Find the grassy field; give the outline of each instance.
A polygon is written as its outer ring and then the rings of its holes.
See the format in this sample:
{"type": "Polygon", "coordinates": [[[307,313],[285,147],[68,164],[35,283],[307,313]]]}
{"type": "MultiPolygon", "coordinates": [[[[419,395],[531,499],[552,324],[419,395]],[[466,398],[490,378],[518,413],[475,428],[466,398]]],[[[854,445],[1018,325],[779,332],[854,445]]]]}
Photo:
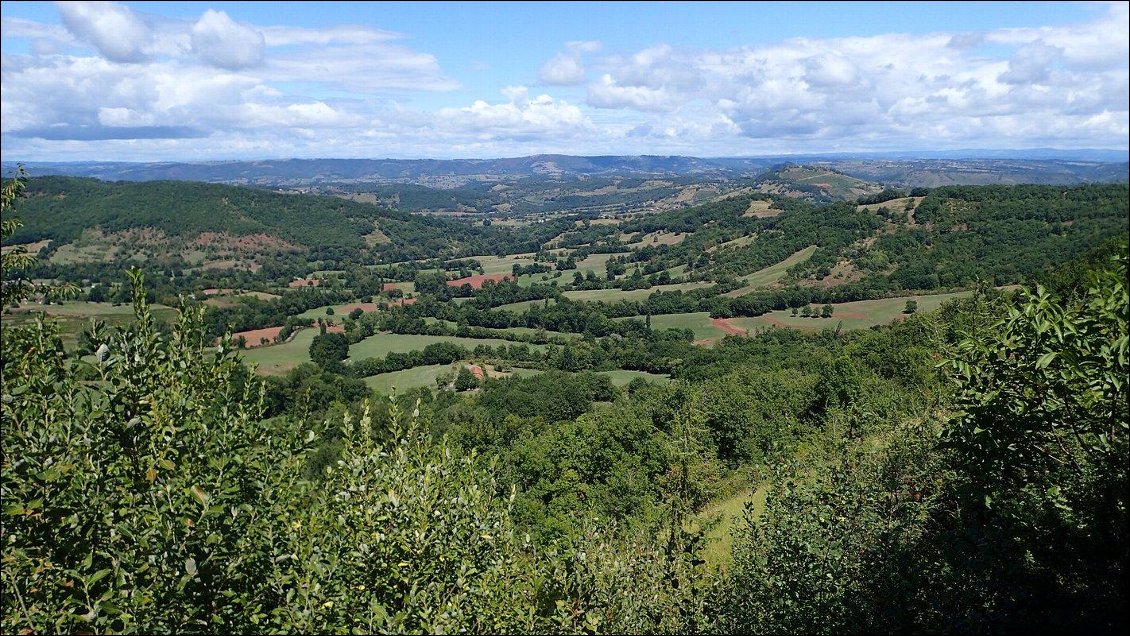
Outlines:
{"type": "Polygon", "coordinates": [[[884,325],[906,317],[903,311],[908,300],[917,300],[919,312],[927,312],[938,308],[946,301],[972,295],[971,291],[942,294],[903,297],[842,303],[833,305],[835,314],[830,318],[813,318],[793,317],[790,310],[782,310],[755,317],[731,318],[730,322],[740,328],[749,330],[774,326],[794,328],[807,331],[818,331],[825,328],[862,329],[877,325],[884,325]]]}
{"type": "MultiPolygon", "coordinates": [[[[591,271],[603,278],[605,274],[607,263],[610,259],[619,254],[607,253],[600,253],[596,254],[592,254],[577,262],[577,270],[584,274],[591,271]]],[[[565,271],[563,276],[568,276],[572,281],[573,270],[565,271]]]]}
{"type": "MultiPolygon", "coordinates": [[[[68,301],[61,305],[44,305],[40,303],[24,303],[18,308],[9,313],[4,314],[2,321],[4,327],[15,326],[31,323],[39,313],[43,313],[49,321],[54,321],[58,324],[61,338],[65,346],[69,349],[76,346],[78,335],[89,325],[92,318],[103,321],[110,326],[120,326],[133,322],[133,307],[129,304],[115,306],[110,303],[95,303],[83,301],[68,301]]],[[[155,319],[160,322],[172,322],[178,314],[178,310],[162,305],[155,304],[149,306],[155,319]]]]}
{"type": "Polygon", "coordinates": [[[513,265],[517,264],[522,265],[529,265],[534,262],[532,253],[501,256],[490,255],[469,257],[479,261],[482,265],[484,274],[494,274],[501,273],[510,274],[513,270],[513,265]]]}
{"type": "MultiPolygon", "coordinates": [[[[350,310],[359,306],[365,311],[369,311],[366,307],[370,304],[368,303],[351,302],[347,303],[323,306],[308,310],[298,315],[298,317],[307,320],[315,320],[320,317],[332,319],[335,323],[340,323],[343,318],[347,317],[350,310]],[[326,309],[332,307],[335,312],[331,315],[327,315],[326,309]]],[[[383,297],[379,297],[374,300],[390,303],[390,299],[383,297]]]]}
{"type": "MultiPolygon", "coordinates": [[[[680,232],[678,234],[663,230],[659,230],[651,233],[644,234],[639,241],[626,244],[634,249],[642,248],[646,246],[675,245],[686,239],[689,234],[680,232]]],[[[626,241],[634,235],[619,234],[620,239],[626,241]]]]}
{"type": "Polygon", "coordinates": [[[320,331],[315,328],[300,329],[287,343],[265,346],[247,350],[243,354],[244,360],[248,363],[258,364],[260,373],[271,375],[282,375],[302,363],[310,361],[308,350],[313,339],[320,331]]]}
{"type": "MultiPolygon", "coordinates": [[[[547,300],[541,300],[521,301],[519,302],[502,305],[494,309],[509,311],[517,313],[524,313],[530,306],[543,306],[547,300]]],[[[553,299],[549,299],[549,305],[553,305],[556,301],[553,299]]]]}
{"type": "Polygon", "coordinates": [[[744,236],[735,239],[721,243],[717,245],[713,245],[707,248],[707,252],[713,252],[720,249],[745,246],[755,241],[757,237],[756,233],[744,236]]]}
{"type": "MultiPolygon", "coordinates": [[[[502,344],[522,344],[499,339],[481,339],[418,335],[378,334],[350,346],[350,356],[354,359],[384,356],[391,352],[403,353],[422,349],[429,344],[437,342],[450,341],[470,349],[480,344],[485,344],[496,347],[502,344]]],[[[257,363],[261,373],[276,375],[285,373],[302,363],[310,361],[309,354],[310,344],[319,331],[313,328],[301,329],[288,343],[255,348],[246,351],[244,355],[246,361],[257,363]]],[[[531,345],[531,349],[543,349],[544,345],[531,345]]]]}
{"type": "Polygon", "coordinates": [[[661,375],[640,371],[619,369],[612,371],[601,371],[597,373],[611,378],[613,385],[618,386],[625,386],[633,380],[637,378],[641,378],[647,381],[656,383],[665,384],[671,381],[669,375],[661,375]]]}
{"type": "Polygon", "coordinates": [[[754,515],[760,515],[764,512],[767,491],[763,486],[753,491],[745,491],[732,497],[711,504],[696,515],[694,525],[707,523],[712,524],[706,534],[707,543],[703,556],[709,566],[716,568],[728,564],[732,559],[733,539],[732,531],[741,520],[746,505],[752,503],[754,515]]]}
{"type": "Polygon", "coordinates": [[[644,300],[653,293],[660,291],[668,292],[680,290],[687,291],[712,286],[709,282],[686,283],[654,286],[649,289],[641,289],[629,291],[623,291],[619,289],[609,289],[574,291],[565,292],[564,295],[575,301],[594,301],[615,302],[621,300],[644,300]]]}
{"type": "MultiPolygon", "coordinates": [[[[507,341],[500,339],[482,339],[421,335],[383,334],[377,334],[350,346],[350,357],[356,359],[374,357],[382,357],[392,352],[403,353],[421,349],[430,344],[440,342],[453,342],[469,349],[473,348],[479,345],[488,345],[493,347],[526,344],[507,341]]],[[[544,349],[545,345],[527,344],[532,349],[540,350],[544,349]]]]}
{"type": "MultiPolygon", "coordinates": [[[[709,312],[696,312],[694,313],[668,314],[652,316],[651,325],[653,330],[676,329],[691,329],[695,332],[695,340],[712,339],[718,339],[724,336],[725,332],[712,324],[709,312]]],[[[626,320],[626,318],[616,320],[626,320]]]]}
{"type": "Polygon", "coordinates": [[[897,198],[883,203],[860,205],[857,209],[875,212],[881,207],[885,207],[894,212],[903,212],[909,202],[915,210],[925,197],[905,197],[903,198],[897,198]]]}
{"type": "MultiPolygon", "coordinates": [[[[437,376],[446,373],[457,373],[459,369],[468,362],[461,361],[450,365],[429,365],[405,370],[366,377],[364,381],[371,388],[382,394],[390,394],[395,386],[396,393],[402,393],[407,390],[420,387],[435,388],[437,376]]],[[[496,378],[513,376],[524,377],[540,373],[540,371],[522,368],[514,368],[508,373],[500,373],[484,366],[484,370],[488,378],[496,378]]]]}
{"type": "Polygon", "coordinates": [[[432,365],[417,367],[401,371],[370,376],[364,379],[366,385],[382,394],[390,394],[395,386],[397,394],[409,389],[420,387],[436,387],[436,379],[440,374],[457,371],[459,364],[453,365],[432,365]]]}
{"type": "Polygon", "coordinates": [[[778,214],[783,210],[775,209],[770,209],[771,201],[753,200],[750,204],[743,216],[752,217],[770,217],[778,214]]]}
{"type": "Polygon", "coordinates": [[[740,278],[747,286],[724,294],[724,296],[735,298],[750,293],[755,290],[772,284],[784,277],[788,268],[809,259],[816,249],[814,245],[805,248],[791,255],[782,261],[758,271],[740,278]]]}

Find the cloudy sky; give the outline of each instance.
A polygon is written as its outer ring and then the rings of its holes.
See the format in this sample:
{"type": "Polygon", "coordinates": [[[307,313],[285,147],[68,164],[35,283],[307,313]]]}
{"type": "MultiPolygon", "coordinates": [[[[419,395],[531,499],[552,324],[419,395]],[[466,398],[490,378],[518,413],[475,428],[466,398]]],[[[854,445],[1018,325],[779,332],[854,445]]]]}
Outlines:
{"type": "Polygon", "coordinates": [[[295,157],[503,157],[543,153],[735,156],[850,151],[1055,148],[1128,149],[1130,39],[1127,3],[580,3],[4,2],[2,6],[2,84],[0,88],[0,152],[5,161],[253,159],[295,157]]]}

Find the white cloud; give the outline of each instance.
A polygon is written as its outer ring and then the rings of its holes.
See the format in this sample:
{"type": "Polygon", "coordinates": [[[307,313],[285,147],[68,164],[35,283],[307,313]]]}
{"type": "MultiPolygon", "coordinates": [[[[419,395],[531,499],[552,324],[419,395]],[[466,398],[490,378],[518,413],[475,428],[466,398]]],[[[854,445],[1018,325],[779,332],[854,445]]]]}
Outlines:
{"type": "Polygon", "coordinates": [[[566,43],[566,48],[573,52],[578,54],[587,53],[594,53],[598,51],[602,48],[602,43],[598,41],[589,41],[571,41],[566,43]]]}
{"type": "Polygon", "coordinates": [[[611,74],[604,74],[598,84],[590,85],[588,89],[588,104],[602,108],[632,108],[643,111],[666,111],[673,110],[676,105],[674,97],[663,88],[656,89],[645,86],[620,86],[611,74]]]}
{"type": "Polygon", "coordinates": [[[57,6],[65,26],[76,38],[92,45],[107,59],[117,62],[137,62],[146,59],[144,48],[152,42],[153,34],[149,27],[126,6],[110,2],[58,2],[57,6]]]}
{"type": "MultiPolygon", "coordinates": [[[[241,156],[507,156],[548,152],[604,154],[637,153],[714,155],[845,150],[986,147],[1125,147],[1130,118],[1128,5],[1114,4],[1089,23],[968,33],[896,34],[826,39],[801,38],[727,49],[690,49],[664,44],[620,52],[588,39],[567,42],[539,68],[540,87],[507,86],[497,98],[478,96],[445,72],[435,54],[412,47],[410,36],[365,25],[302,27],[242,24],[220,11],[206,11],[198,19],[178,20],[137,12],[118,4],[60,4],[61,26],[4,16],[1,105],[4,158],[227,158],[241,156]]],[[[520,79],[479,75],[474,81],[497,87],[520,79]]],[[[461,66],[483,69],[469,54],[461,66]]]]}
{"type": "Polygon", "coordinates": [[[571,41],[566,43],[566,52],[557,55],[545,63],[539,70],[539,78],[546,84],[558,86],[569,86],[582,84],[586,79],[586,71],[582,58],[584,54],[593,53],[600,50],[602,44],[597,41],[571,41]]]}
{"type": "Polygon", "coordinates": [[[605,72],[588,86],[588,105],[648,116],[646,129],[651,137],[671,129],[708,140],[729,130],[728,126],[706,125],[723,117],[751,139],[804,141],[818,151],[830,139],[849,140],[901,139],[905,147],[967,146],[1033,146],[1084,143],[1097,148],[1126,143],[1120,136],[1130,118],[1127,59],[1128,37],[1125,6],[1113,7],[1106,16],[1086,24],[1036,29],[1015,29],[973,34],[886,35],[830,39],[799,38],[766,45],[720,50],[697,50],[658,45],[630,54],[609,55],[592,63],[605,72]],[[1101,55],[1093,43],[1099,42],[1121,54],[1101,55]],[[1109,127],[1105,135],[1096,132],[1103,124],[1109,127]],[[985,44],[996,48],[989,55],[984,51],[985,44]]]}
{"type": "Polygon", "coordinates": [[[341,26],[321,28],[311,28],[284,26],[272,26],[261,28],[267,46],[274,47],[297,45],[319,45],[344,44],[361,45],[398,39],[405,37],[393,32],[362,26],[341,26]]]}
{"type": "Polygon", "coordinates": [[[593,126],[577,106],[542,94],[530,99],[526,87],[508,87],[502,91],[509,101],[505,103],[491,104],[483,100],[476,100],[471,106],[460,108],[442,108],[437,113],[437,122],[440,130],[447,134],[464,134],[468,133],[487,138],[519,138],[542,134],[570,136],[589,129],[593,126]]]}
{"type": "Polygon", "coordinates": [[[237,70],[257,65],[262,61],[265,44],[265,39],[262,33],[246,25],[240,24],[231,19],[225,12],[208,9],[192,28],[191,38],[192,48],[202,59],[217,67],[230,70],[237,70]]]}
{"type": "Polygon", "coordinates": [[[563,86],[582,84],[585,80],[585,69],[579,57],[574,55],[560,54],[551,59],[542,66],[539,72],[540,79],[547,84],[563,86]]]}

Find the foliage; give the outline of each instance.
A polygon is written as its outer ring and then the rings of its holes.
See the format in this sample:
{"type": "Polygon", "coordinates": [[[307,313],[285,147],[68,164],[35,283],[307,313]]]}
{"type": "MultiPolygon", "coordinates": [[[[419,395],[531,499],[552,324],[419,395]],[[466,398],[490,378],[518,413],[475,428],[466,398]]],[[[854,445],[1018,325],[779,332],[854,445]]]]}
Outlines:
{"type": "Polygon", "coordinates": [[[111,335],[97,365],[62,356],[59,341],[44,323],[11,331],[3,341],[3,623],[5,632],[107,631],[342,632],[485,632],[677,631],[702,622],[703,585],[686,550],[657,550],[609,525],[591,522],[569,541],[537,550],[515,531],[508,512],[515,495],[503,496],[493,468],[419,432],[415,411],[404,429],[394,403],[385,421],[393,429],[380,431],[366,407],[359,420],[346,415],[337,430],[337,456],[312,483],[303,479],[305,465],[320,435],[281,418],[261,420],[262,386],[246,374],[227,341],[216,351],[207,351],[199,312],[185,312],[168,337],[156,331],[142,293],[136,294],[136,323],[111,335]]]}
{"type": "MultiPolygon", "coordinates": [[[[36,284],[19,274],[35,265],[35,257],[27,252],[27,248],[21,245],[17,245],[0,255],[0,308],[26,300],[39,293],[49,298],[56,298],[74,296],[78,288],[68,285],[57,287],[36,284]]],[[[28,177],[21,164],[17,169],[13,178],[5,184],[0,192],[0,240],[7,239],[17,233],[24,225],[20,220],[12,217],[16,202],[24,196],[28,177]]]]}
{"type": "Polygon", "coordinates": [[[918,559],[916,549],[929,531],[929,519],[938,502],[946,474],[934,450],[934,428],[929,425],[913,425],[896,430],[878,442],[826,443],[816,454],[774,468],[764,516],[757,517],[749,505],[736,533],[734,563],[718,610],[725,633],[857,633],[921,631],[930,617],[930,579],[933,569],[918,559]]]}
{"type": "Polygon", "coordinates": [[[270,513],[272,503],[294,488],[286,471],[298,440],[258,420],[260,384],[247,376],[227,340],[216,352],[206,352],[198,313],[186,312],[167,337],[155,329],[142,293],[135,302],[137,322],[110,336],[96,365],[61,356],[61,344],[48,324],[6,331],[3,341],[3,552],[5,631],[181,631],[223,626],[234,631],[248,631],[277,596],[264,579],[273,566],[276,521],[270,513]]]}
{"type": "Polygon", "coordinates": [[[347,337],[341,333],[329,332],[331,333],[322,333],[314,337],[309,347],[309,354],[311,361],[321,367],[332,370],[340,367],[340,362],[349,356],[349,343],[347,337]]]}
{"type": "Polygon", "coordinates": [[[455,380],[454,387],[456,391],[466,391],[479,387],[479,380],[466,365],[460,368],[455,380]]]}

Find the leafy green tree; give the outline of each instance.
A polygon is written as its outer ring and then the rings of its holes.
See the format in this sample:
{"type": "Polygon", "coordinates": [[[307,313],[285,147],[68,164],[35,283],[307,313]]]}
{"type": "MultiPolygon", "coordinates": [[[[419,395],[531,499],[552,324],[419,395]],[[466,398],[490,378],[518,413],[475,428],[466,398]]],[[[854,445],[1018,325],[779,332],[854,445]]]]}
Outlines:
{"type": "Polygon", "coordinates": [[[904,308],[903,313],[908,314],[913,314],[917,312],[918,308],[918,304],[916,300],[907,300],[904,308]]]}
{"type": "Polygon", "coordinates": [[[348,357],[349,349],[348,337],[341,333],[327,332],[329,333],[321,333],[313,338],[309,347],[310,359],[316,364],[323,368],[334,369],[339,367],[341,361],[348,357]]]}
{"type": "Polygon", "coordinates": [[[456,376],[454,386],[456,391],[465,391],[477,388],[480,383],[477,377],[465,366],[459,370],[456,376]]]}
{"type": "Polygon", "coordinates": [[[169,335],[159,333],[141,292],[141,275],[133,272],[136,322],[110,336],[104,353],[94,365],[62,354],[62,346],[50,324],[6,330],[2,350],[3,378],[3,622],[5,631],[66,632],[214,630],[256,631],[255,623],[283,599],[266,581],[282,553],[273,547],[279,528],[270,507],[285,493],[294,491],[292,452],[301,446],[294,437],[261,420],[260,386],[237,360],[230,339],[208,352],[199,310],[184,312],[169,335]]]}
{"type": "MultiPolygon", "coordinates": [[[[73,285],[65,285],[58,287],[33,284],[29,278],[19,276],[21,272],[35,265],[35,257],[28,253],[25,246],[15,246],[0,255],[0,308],[24,301],[36,294],[42,294],[50,298],[61,298],[75,295],[79,289],[73,285]]],[[[0,189],[0,240],[9,238],[24,225],[19,219],[13,218],[16,203],[24,194],[28,177],[21,164],[17,168],[15,176],[0,189]]]]}
{"type": "Polygon", "coordinates": [[[832,317],[834,313],[834,309],[833,305],[829,304],[822,305],[821,314],[820,314],[822,318],[828,318],[832,317]]]}
{"type": "Polygon", "coordinates": [[[1123,252],[1112,267],[1100,273],[1081,297],[1066,300],[1055,297],[1042,288],[1021,292],[1018,302],[995,327],[964,340],[949,366],[961,389],[956,399],[961,410],[946,430],[947,445],[957,451],[973,485],[984,494],[986,504],[1005,509],[1025,502],[1007,493],[1028,492],[1073,516],[1103,512],[1108,523],[1119,516],[1126,520],[1127,431],[1130,427],[1127,406],[1128,341],[1127,258],[1123,252]]]}

